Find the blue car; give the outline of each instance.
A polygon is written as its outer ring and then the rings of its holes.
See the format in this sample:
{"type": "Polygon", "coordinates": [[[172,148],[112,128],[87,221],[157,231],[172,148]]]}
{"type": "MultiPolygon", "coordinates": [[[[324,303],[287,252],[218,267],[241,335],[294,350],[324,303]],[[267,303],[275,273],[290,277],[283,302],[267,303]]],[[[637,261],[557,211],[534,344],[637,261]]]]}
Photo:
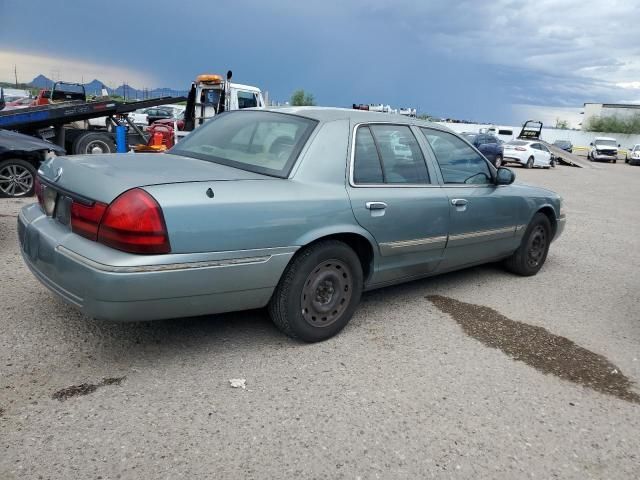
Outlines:
{"type": "Polygon", "coordinates": [[[192,316],[266,307],[275,324],[286,334],[307,341],[325,340],[340,331],[352,316],[364,291],[502,259],[508,270],[524,276],[536,274],[544,264],[551,241],[560,236],[565,224],[561,198],[549,190],[514,183],[513,171],[494,167],[470,144],[446,128],[412,118],[354,110],[306,107],[226,112],[187,136],[166,154],[95,155],[51,158],[40,167],[36,189],[39,202],[23,208],[17,221],[23,259],[36,277],[50,290],[89,316],[107,320],[132,321],[192,316]]]}
{"type": "Polygon", "coordinates": [[[494,135],[483,133],[475,133],[463,132],[461,135],[475,147],[497,168],[503,164],[503,143],[499,138],[494,135]]]}

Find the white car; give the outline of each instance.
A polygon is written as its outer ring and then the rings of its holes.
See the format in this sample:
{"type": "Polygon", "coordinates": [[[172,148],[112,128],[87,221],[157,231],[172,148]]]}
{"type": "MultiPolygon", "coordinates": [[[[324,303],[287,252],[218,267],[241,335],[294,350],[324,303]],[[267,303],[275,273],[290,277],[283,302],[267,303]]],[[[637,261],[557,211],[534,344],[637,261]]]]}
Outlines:
{"type": "Polygon", "coordinates": [[[517,163],[528,168],[538,167],[549,168],[555,166],[555,159],[547,147],[538,141],[517,140],[513,140],[503,144],[503,164],[513,163],[517,163]]]}
{"type": "MultiPolygon", "coordinates": [[[[127,113],[128,118],[136,125],[142,127],[146,127],[148,124],[148,119],[146,114],[141,111],[136,111],[127,113]]],[[[88,120],[88,124],[92,127],[97,128],[105,128],[109,131],[111,127],[111,123],[106,121],[108,117],[96,117],[88,120]]]]}
{"type": "Polygon", "coordinates": [[[625,159],[625,163],[628,163],[632,165],[640,165],[640,144],[637,144],[627,152],[625,159]]]}

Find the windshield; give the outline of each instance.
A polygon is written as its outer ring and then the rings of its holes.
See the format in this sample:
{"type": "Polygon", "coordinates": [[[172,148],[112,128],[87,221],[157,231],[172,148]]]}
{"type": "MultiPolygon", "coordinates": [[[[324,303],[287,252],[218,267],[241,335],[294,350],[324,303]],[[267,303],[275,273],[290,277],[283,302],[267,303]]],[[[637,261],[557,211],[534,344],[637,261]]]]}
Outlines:
{"type": "Polygon", "coordinates": [[[169,153],[191,157],[263,174],[286,178],[303,146],[317,123],[313,120],[293,115],[271,112],[249,111],[234,111],[218,115],[200,127],[175,146],[169,153]]]}
{"type": "Polygon", "coordinates": [[[600,146],[617,147],[617,144],[615,140],[597,140],[594,142],[596,146],[600,146]]]}

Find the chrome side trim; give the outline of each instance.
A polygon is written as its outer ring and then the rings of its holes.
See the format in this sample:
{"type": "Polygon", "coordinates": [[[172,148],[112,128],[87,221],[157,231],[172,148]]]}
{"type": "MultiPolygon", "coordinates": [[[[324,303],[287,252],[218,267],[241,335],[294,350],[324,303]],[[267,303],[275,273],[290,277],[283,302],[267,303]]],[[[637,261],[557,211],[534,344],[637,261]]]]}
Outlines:
{"type": "Polygon", "coordinates": [[[518,226],[510,226],[497,229],[485,230],[465,233],[452,235],[449,236],[449,243],[461,242],[463,241],[475,239],[485,239],[488,237],[502,238],[514,235],[518,226]]]}
{"type": "Polygon", "coordinates": [[[203,261],[184,263],[163,264],[155,265],[125,266],[116,266],[99,263],[87,258],[60,245],[56,247],[56,251],[70,259],[96,270],[113,273],[141,273],[167,271],[182,270],[202,268],[216,268],[241,265],[266,263],[273,255],[227,259],[223,260],[203,261]]]}
{"type": "Polygon", "coordinates": [[[380,243],[380,251],[383,256],[398,254],[410,253],[438,249],[445,247],[447,240],[447,235],[440,236],[436,236],[410,240],[380,243]]]}

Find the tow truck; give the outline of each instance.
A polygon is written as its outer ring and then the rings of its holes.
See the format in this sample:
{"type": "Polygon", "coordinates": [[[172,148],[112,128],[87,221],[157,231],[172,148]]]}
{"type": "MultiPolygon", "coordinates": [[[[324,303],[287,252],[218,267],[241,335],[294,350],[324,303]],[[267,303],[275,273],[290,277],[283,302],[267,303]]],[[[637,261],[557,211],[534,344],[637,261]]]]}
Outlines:
{"type": "Polygon", "coordinates": [[[127,118],[127,114],[140,109],[186,101],[186,97],[162,97],[140,101],[128,102],[115,101],[107,97],[97,97],[88,101],[83,85],[64,82],[56,82],[51,89],[39,96],[40,105],[14,110],[2,111],[4,101],[0,100],[0,129],[6,129],[52,141],[70,154],[83,154],[116,153],[115,134],[105,131],[92,131],[86,123],[90,119],[107,116],[114,125],[129,125],[129,144],[146,143],[148,135],[127,118]]]}
{"type": "Polygon", "coordinates": [[[150,136],[148,146],[141,145],[135,150],[156,151],[161,151],[171,147],[178,141],[209,119],[222,112],[250,108],[265,108],[265,102],[261,90],[257,87],[243,84],[231,83],[232,71],[229,70],[226,75],[226,79],[217,74],[206,74],[198,75],[189,90],[186,107],[183,118],[161,120],[154,122],[148,130],[150,136]]]}

